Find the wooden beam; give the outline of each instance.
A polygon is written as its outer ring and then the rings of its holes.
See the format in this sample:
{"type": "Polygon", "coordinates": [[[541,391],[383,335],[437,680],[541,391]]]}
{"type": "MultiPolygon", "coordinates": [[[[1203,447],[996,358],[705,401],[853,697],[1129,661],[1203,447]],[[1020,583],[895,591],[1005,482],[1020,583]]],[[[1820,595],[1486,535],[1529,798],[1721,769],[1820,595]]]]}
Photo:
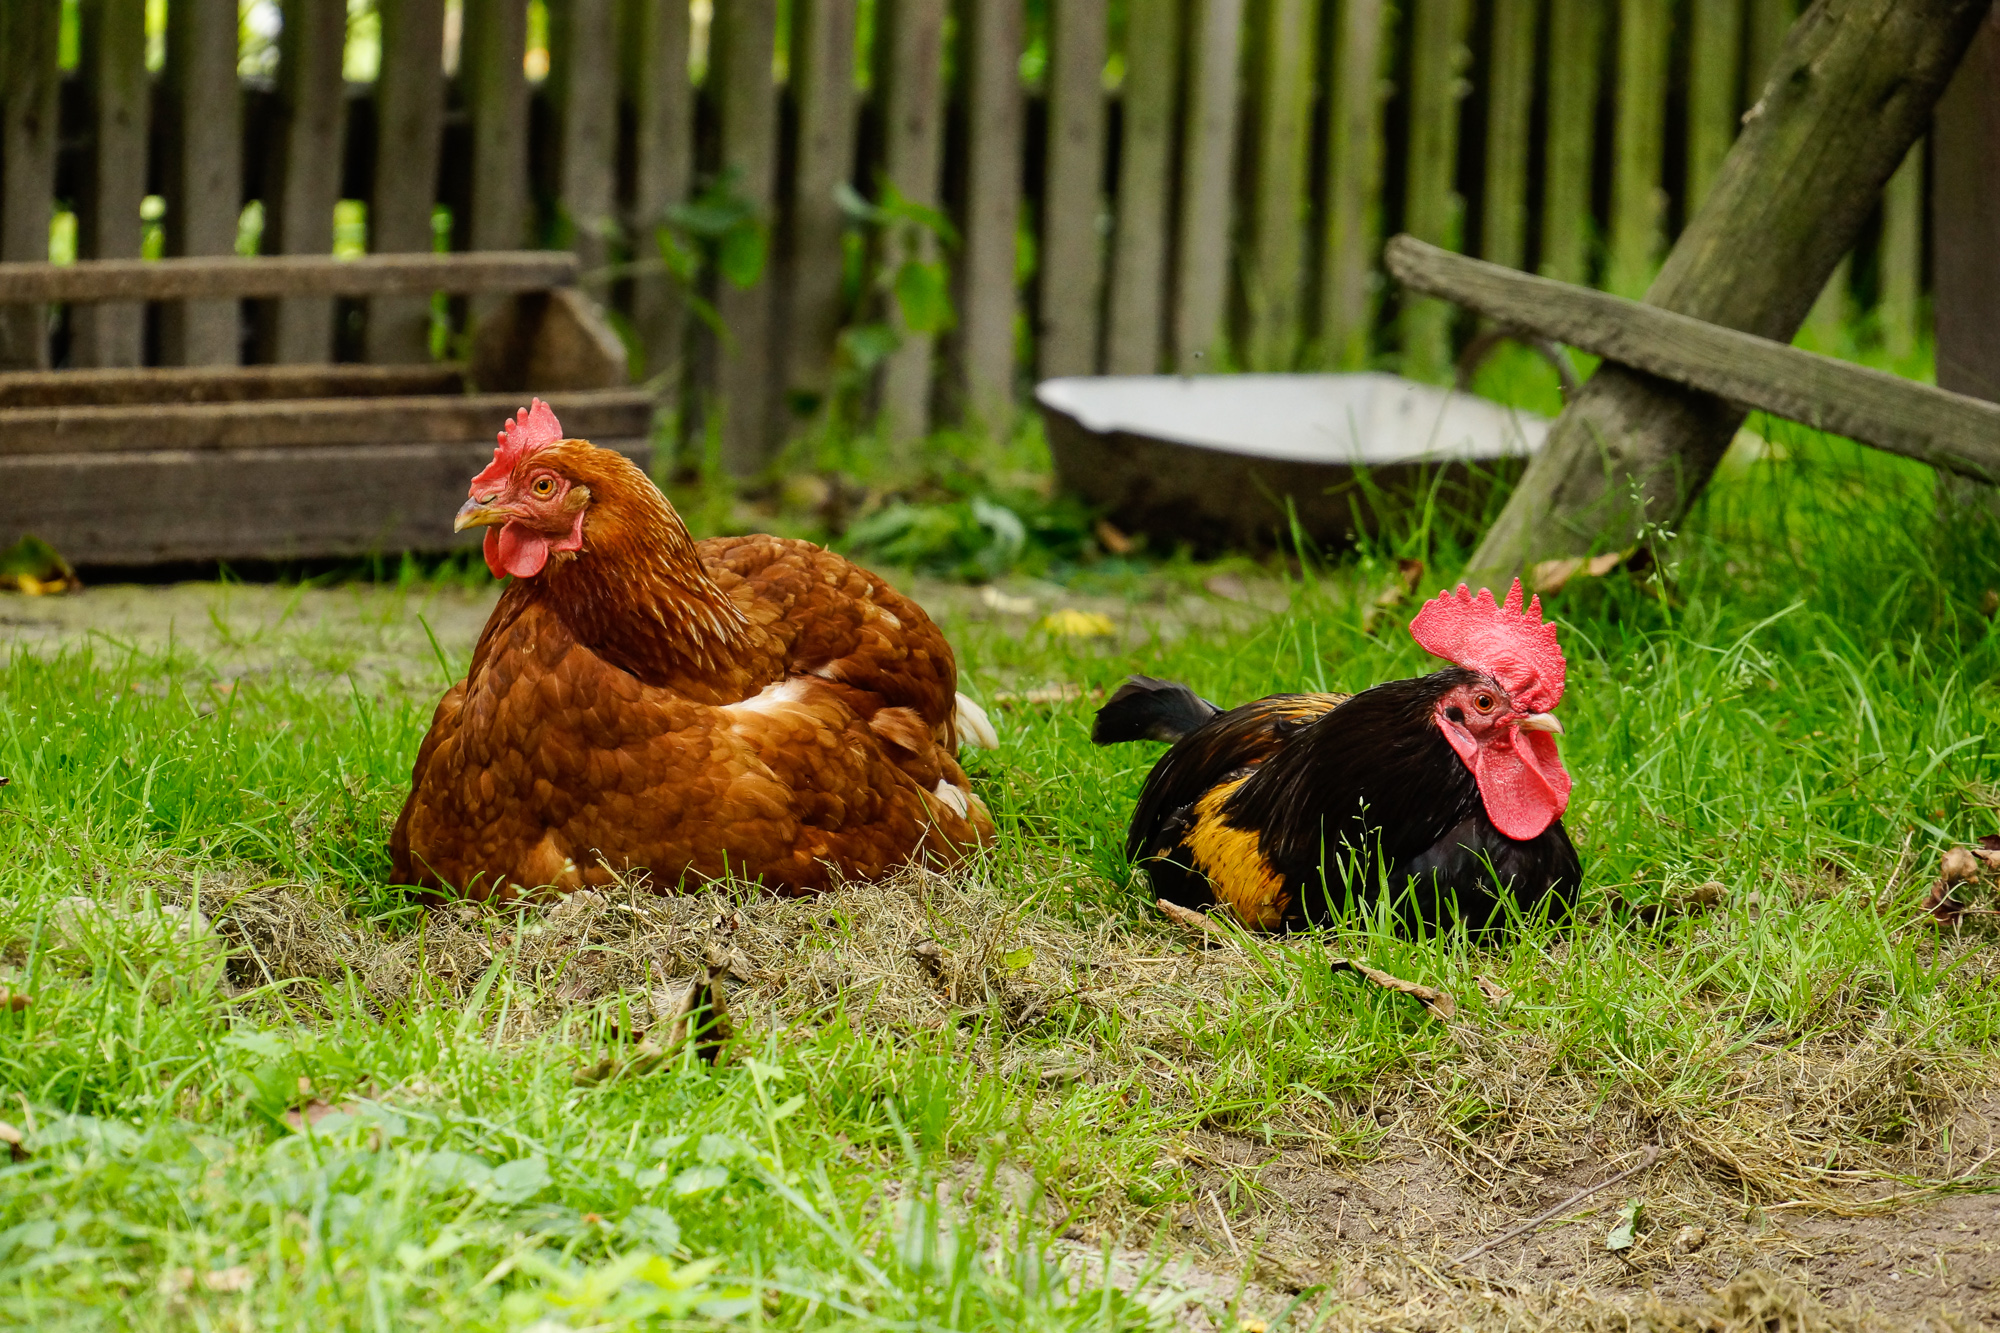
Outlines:
{"type": "MultiPolygon", "coordinates": [[[[92,138],[79,207],[78,255],[81,259],[139,258],[145,227],[140,212],[145,194],[152,91],[147,73],[144,8],[122,0],[86,0],[79,14],[82,29],[81,72],[91,111],[92,138]]],[[[144,311],[136,302],[84,306],[71,311],[71,361],[80,367],[135,367],[143,361],[144,311]]]]}
{"type": "MultiPolygon", "coordinates": [[[[346,103],[342,73],[346,34],[347,0],[284,0],[279,47],[279,126],[275,138],[271,184],[266,186],[266,208],[262,247],[264,254],[327,256],[333,249],[333,211],[340,192],[340,173],[330,165],[342,161],[346,103]]],[[[257,311],[257,360],[267,362],[323,362],[333,358],[333,303],[328,297],[291,297],[257,311]]]]}
{"type": "MultiPolygon", "coordinates": [[[[166,147],[164,231],[166,254],[179,257],[226,256],[235,251],[243,202],[241,93],[237,73],[239,18],[236,0],[181,0],[168,6],[163,139],[166,147]]],[[[169,365],[232,365],[241,362],[241,312],[237,300],[185,300],[162,312],[162,356],[169,365]]]]}
{"type": "Polygon", "coordinates": [[[1244,0],[1191,0],[1188,89],[1184,125],[1174,290],[1173,359],[1181,373],[1215,370],[1226,336],[1227,298],[1234,257],[1232,237],[1244,0]]]}
{"type": "MultiPolygon", "coordinates": [[[[61,10],[60,0],[7,0],[0,8],[0,260],[46,260],[49,252],[49,232],[53,212],[58,126],[58,40],[61,10]]],[[[46,367],[49,355],[45,310],[39,306],[0,307],[0,366],[46,367]]]]}
{"type": "Polygon", "coordinates": [[[1097,227],[1102,195],[1107,114],[1102,79],[1107,51],[1107,0],[1049,0],[1048,125],[1039,290],[1039,372],[1043,378],[1094,373],[1098,369],[1099,307],[1103,266],[1102,240],[1097,227]]]}
{"type": "Polygon", "coordinates": [[[1381,226],[1385,31],[1385,0],[1343,0],[1335,39],[1333,80],[1328,99],[1328,154],[1320,333],[1326,365],[1332,369],[1357,369],[1368,364],[1376,309],[1376,272],[1381,226]]]}
{"type": "Polygon", "coordinates": [[[258,401],[280,399],[378,397],[464,393],[465,367],[460,362],[404,366],[330,365],[259,365],[228,367],[165,367],[84,369],[0,374],[0,408],[21,408],[258,401]]]}
{"type": "Polygon", "coordinates": [[[1525,329],[1614,362],[1755,409],[1981,480],[2000,481],[2000,405],[1821,355],[1651,305],[1510,270],[1399,236],[1386,249],[1390,273],[1408,287],[1464,305],[1505,326],[1525,329]]]}
{"type": "MultiPolygon", "coordinates": [[[[1765,92],[1728,155],[1707,200],[1682,232],[1647,295],[1647,303],[1777,341],[1790,341],[1842,255],[1850,249],[1885,186],[1929,121],[1937,100],[1991,6],[1991,0],[1821,0],[1791,29],[1765,92]]],[[[1492,582],[1538,560],[1630,547],[1649,524],[1679,525],[1744,418],[1740,407],[1615,365],[1600,369],[1563,414],[1470,562],[1471,575],[1492,582]]]]}
{"type": "Polygon", "coordinates": [[[1015,323],[1018,310],[1017,241],[1024,187],[1025,100],[1018,71],[1026,27],[1024,0],[972,0],[963,58],[966,71],[969,132],[963,254],[959,275],[960,342],[967,412],[971,424],[1003,438],[1011,427],[1014,407],[1015,323]]]}
{"type": "MultiPolygon", "coordinates": [[[[72,453],[287,449],[332,445],[381,445],[404,440],[480,440],[489,451],[497,427],[525,405],[523,392],[421,397],[259,401],[0,409],[0,458],[72,453]]],[[[641,390],[618,389],[579,393],[542,394],[572,436],[589,439],[644,436],[649,426],[653,400],[641,390]]]]}
{"type": "MultiPolygon", "coordinates": [[[[878,7],[878,82],[884,101],[884,179],[909,202],[936,208],[940,197],[944,131],[944,35],[947,0],[887,0],[878,7]]],[[[892,303],[888,320],[901,341],[883,364],[879,401],[882,426],[891,445],[900,451],[929,432],[935,333],[906,327],[900,306],[892,303]]],[[[930,262],[938,258],[938,239],[927,230],[896,226],[885,230],[880,261],[894,271],[907,261],[930,262]]]]}
{"type": "MultiPolygon", "coordinates": [[[[435,249],[434,222],[445,108],[443,67],[445,0],[378,0],[382,57],[376,85],[376,135],[374,173],[369,204],[369,245],[375,253],[429,253],[435,249]]],[[[366,359],[379,363],[416,363],[430,360],[432,315],[430,294],[376,296],[367,306],[366,359]]]]}
{"type": "Polygon", "coordinates": [[[2000,26],[2000,11],[1991,12],[1937,111],[1933,136],[1933,280],[1938,385],[2000,402],[2000,196],[2000,26]]]}
{"type": "Polygon", "coordinates": [[[558,251],[489,251],[448,254],[378,254],[346,259],[318,255],[119,260],[62,265],[47,263],[0,263],[0,303],[34,301],[234,300],[255,297],[416,294],[434,291],[504,293],[572,285],[579,268],[573,254],[558,251]]]}
{"type": "Polygon", "coordinates": [[[1134,5],[1128,10],[1126,64],[1106,365],[1111,374],[1152,374],[1161,370],[1166,295],[1172,157],[1181,55],[1180,5],[1172,3],[1134,5]]]}

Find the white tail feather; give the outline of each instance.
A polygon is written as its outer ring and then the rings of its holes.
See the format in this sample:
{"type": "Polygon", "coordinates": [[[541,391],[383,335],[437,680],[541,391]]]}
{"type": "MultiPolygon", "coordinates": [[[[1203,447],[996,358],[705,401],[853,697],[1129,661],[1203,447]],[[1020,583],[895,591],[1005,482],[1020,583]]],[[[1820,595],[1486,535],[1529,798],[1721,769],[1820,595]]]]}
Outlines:
{"type": "Polygon", "coordinates": [[[955,730],[959,743],[989,750],[997,750],[999,742],[997,733],[989,717],[982,707],[962,693],[956,695],[955,730]]]}

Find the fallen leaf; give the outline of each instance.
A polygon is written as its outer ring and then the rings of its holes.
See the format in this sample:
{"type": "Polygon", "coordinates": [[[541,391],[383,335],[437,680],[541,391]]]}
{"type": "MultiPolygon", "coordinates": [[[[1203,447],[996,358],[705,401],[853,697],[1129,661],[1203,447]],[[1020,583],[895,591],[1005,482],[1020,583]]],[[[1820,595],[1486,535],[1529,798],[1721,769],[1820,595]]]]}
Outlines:
{"type": "Polygon", "coordinates": [[[201,1282],[206,1289],[214,1292],[235,1293],[247,1290],[254,1280],[251,1270],[246,1266],[240,1265],[208,1272],[202,1276],[201,1282]]]}
{"type": "Polygon", "coordinates": [[[1336,970],[1351,970],[1361,975],[1377,986],[1418,999],[1435,1017],[1450,1021],[1455,1015],[1455,1001],[1451,994],[1426,985],[1401,979],[1354,959],[1334,959],[1330,965],[1336,970]]]}
{"type": "Polygon", "coordinates": [[[1726,895],[1726,886],[1718,881],[1707,881],[1687,891],[1685,898],[1687,904],[1708,908],[1718,905],[1726,895]]]}
{"type": "Polygon", "coordinates": [[[1095,538],[1104,549],[1113,555],[1122,556],[1128,555],[1137,547],[1132,538],[1105,519],[1099,519],[1093,530],[1095,538]]]}
{"type": "Polygon", "coordinates": [[[1505,987],[1481,975],[1475,981],[1482,995],[1489,1003],[1498,1004],[1511,1000],[1512,992],[1505,987]]]}
{"type": "Polygon", "coordinates": [[[314,1099],[297,1108],[287,1109],[282,1118],[294,1132],[303,1132],[309,1126],[316,1125],[327,1116],[336,1112],[351,1115],[359,1112],[359,1104],[352,1101],[334,1104],[318,1099],[314,1099]]]}
{"type": "Polygon", "coordinates": [[[1609,552],[1590,557],[1574,557],[1540,562],[1533,569],[1530,580],[1537,593],[1556,593],[1575,577],[1603,577],[1614,570],[1633,553],[1629,550],[1622,552],[1609,552]]]}
{"type": "Polygon", "coordinates": [[[1116,626],[1110,617],[1102,613],[1082,611],[1074,608],[1062,608],[1042,618],[1038,627],[1050,633],[1065,637],[1107,637],[1116,634],[1116,626]]]}
{"type": "Polygon", "coordinates": [[[1673,1243],[1674,1250],[1681,1253],[1691,1253],[1698,1249],[1706,1242],[1708,1234],[1705,1227],[1690,1224],[1683,1226],[1677,1234],[1673,1243]]]}
{"type": "Polygon", "coordinates": [[[1939,924],[1955,925],[1971,910],[1969,906],[1953,897],[1954,882],[1941,878],[1932,886],[1923,903],[1924,910],[1939,924]]]}
{"type": "Polygon", "coordinates": [[[1020,971],[1030,966],[1034,960],[1035,952],[1032,947],[1024,947],[1004,953],[1000,960],[1001,967],[1008,971],[1020,971]]]}
{"type": "Polygon", "coordinates": [[[1037,603],[1030,597],[1008,595],[990,584],[981,588],[979,596],[982,604],[990,609],[1004,614],[1019,615],[1033,614],[1037,603]]]}
{"type": "Polygon", "coordinates": [[[935,940],[924,938],[913,943],[909,951],[917,961],[919,966],[934,977],[942,977],[946,956],[944,950],[935,940]]]}
{"type": "Polygon", "coordinates": [[[1224,573],[1211,576],[1204,583],[1204,588],[1212,595],[1234,601],[1247,601],[1249,596],[1247,586],[1238,575],[1224,573]]]}
{"type": "Polygon", "coordinates": [[[1084,687],[1071,681],[1042,686],[1019,692],[1002,692],[994,696],[995,707],[1008,708],[1024,705],[1049,705],[1074,702],[1084,698],[1087,693],[1102,693],[1095,691],[1086,691],[1084,687]]]}
{"type": "Polygon", "coordinates": [[[1969,849],[1962,847],[1953,847],[1943,853],[1941,867],[1943,879],[1946,883],[1955,884],[1973,881],[1978,878],[1980,859],[1969,849]]]}
{"type": "Polygon", "coordinates": [[[1209,942],[1219,943],[1229,940],[1228,932],[1218,923],[1212,920],[1208,914],[1181,906],[1160,898],[1156,905],[1168,919],[1175,924],[1200,935],[1209,942]]]}
{"type": "Polygon", "coordinates": [[[20,1130],[7,1122],[0,1121],[0,1144],[5,1144],[12,1160],[17,1161],[23,1160],[29,1155],[24,1146],[24,1136],[20,1130]]]}
{"type": "Polygon", "coordinates": [[[0,988],[0,1010],[4,1010],[17,1012],[26,1009],[32,1003],[32,999],[29,995],[4,988],[0,988]]]}
{"type": "Polygon", "coordinates": [[[1633,1199],[1626,1204],[1619,1214],[1619,1220],[1606,1237],[1606,1250],[1617,1252],[1630,1249],[1635,1242],[1636,1227],[1643,1211],[1643,1200],[1633,1199]]]}

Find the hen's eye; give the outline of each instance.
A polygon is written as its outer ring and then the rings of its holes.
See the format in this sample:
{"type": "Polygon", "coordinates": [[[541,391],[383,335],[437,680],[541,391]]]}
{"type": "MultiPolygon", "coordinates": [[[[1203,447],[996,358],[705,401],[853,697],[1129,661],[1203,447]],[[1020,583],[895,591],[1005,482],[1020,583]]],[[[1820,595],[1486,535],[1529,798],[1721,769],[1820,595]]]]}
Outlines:
{"type": "Polygon", "coordinates": [[[545,498],[553,493],[555,486],[554,479],[545,476],[536,480],[531,489],[536,496],[545,498]]]}
{"type": "Polygon", "coordinates": [[[1475,700],[1476,707],[1482,712],[1488,712],[1492,710],[1494,703],[1492,695],[1483,693],[1477,696],[1475,700]]]}

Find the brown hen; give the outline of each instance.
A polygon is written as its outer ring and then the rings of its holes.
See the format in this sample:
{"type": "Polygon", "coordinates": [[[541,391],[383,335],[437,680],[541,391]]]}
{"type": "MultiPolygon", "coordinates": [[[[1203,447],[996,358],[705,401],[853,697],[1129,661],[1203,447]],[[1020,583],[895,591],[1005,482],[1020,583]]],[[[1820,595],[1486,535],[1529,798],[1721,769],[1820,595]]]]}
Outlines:
{"type": "Polygon", "coordinates": [[[954,755],[960,739],[991,745],[991,726],[957,691],[952,650],[928,615],[873,574],[811,543],[761,535],[696,541],[645,473],[621,455],[563,435],[554,415],[538,400],[507,426],[492,464],[476,478],[456,526],[485,525],[488,567],[513,578],[483,631],[466,678],[446,692],[415,760],[412,790],[390,841],[395,882],[505,899],[548,886],[565,892],[642,871],[661,890],[732,874],[790,893],[816,892],[842,879],[875,879],[914,859],[946,865],[993,836],[992,822],[954,755]]]}

